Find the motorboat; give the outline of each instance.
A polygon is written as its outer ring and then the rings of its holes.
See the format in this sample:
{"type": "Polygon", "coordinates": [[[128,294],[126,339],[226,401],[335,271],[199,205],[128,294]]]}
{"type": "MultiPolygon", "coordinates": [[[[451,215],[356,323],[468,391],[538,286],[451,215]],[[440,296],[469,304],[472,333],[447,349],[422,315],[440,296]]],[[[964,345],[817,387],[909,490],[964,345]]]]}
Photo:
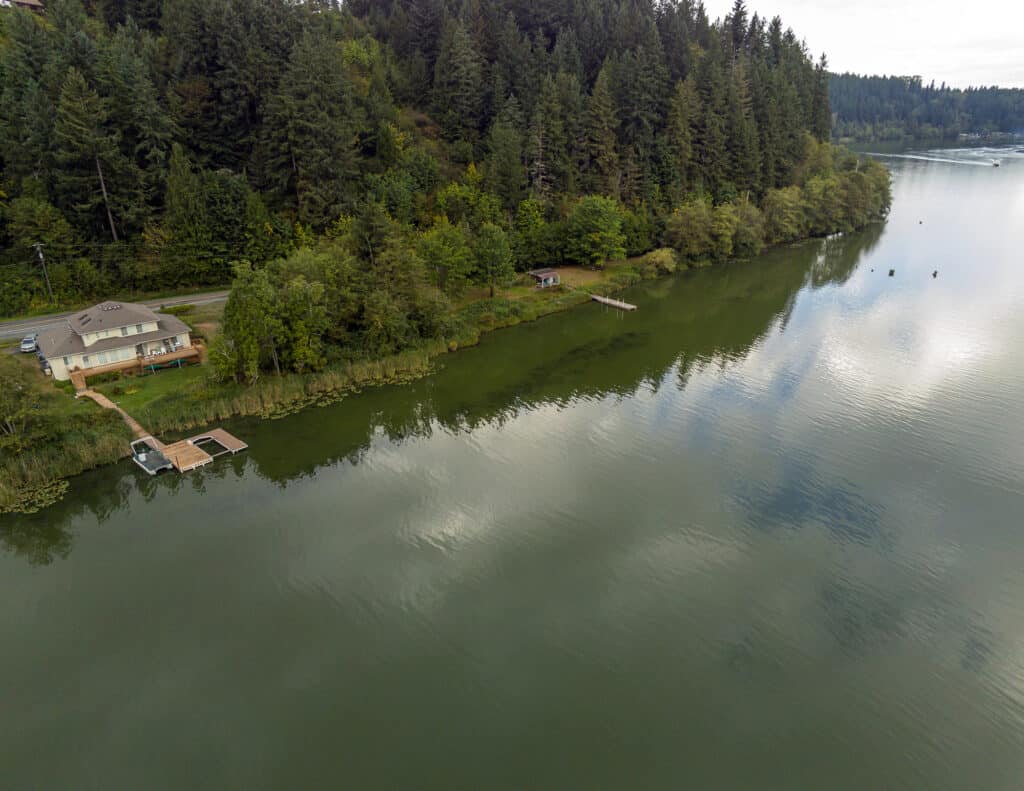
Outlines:
{"type": "Polygon", "coordinates": [[[135,463],[149,475],[155,475],[163,470],[172,469],[172,463],[162,452],[160,443],[151,436],[147,436],[133,441],[131,444],[132,458],[135,463]]]}

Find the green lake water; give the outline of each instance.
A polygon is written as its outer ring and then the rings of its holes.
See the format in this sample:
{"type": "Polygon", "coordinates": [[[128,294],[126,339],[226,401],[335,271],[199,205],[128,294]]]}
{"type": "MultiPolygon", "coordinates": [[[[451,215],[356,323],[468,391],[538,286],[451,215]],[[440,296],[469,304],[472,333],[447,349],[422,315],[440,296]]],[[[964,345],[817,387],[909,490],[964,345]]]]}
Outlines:
{"type": "Polygon", "coordinates": [[[478,347],[441,359],[435,375],[407,386],[378,389],[279,421],[230,423],[251,450],[198,473],[148,478],[128,462],[76,478],[65,501],[35,516],[0,519],[0,789],[461,788],[1018,789],[1024,786],[1024,154],[973,149],[894,159],[895,205],[888,223],[851,235],[778,249],[753,260],[643,284],[623,296],[640,307],[630,315],[593,305],[485,337],[478,347]]]}

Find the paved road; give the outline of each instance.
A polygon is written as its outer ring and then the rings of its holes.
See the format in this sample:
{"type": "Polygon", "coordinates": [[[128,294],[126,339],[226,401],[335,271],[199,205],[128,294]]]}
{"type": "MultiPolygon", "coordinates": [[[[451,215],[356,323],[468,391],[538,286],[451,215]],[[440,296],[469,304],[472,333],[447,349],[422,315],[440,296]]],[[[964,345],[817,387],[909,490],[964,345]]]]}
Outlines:
{"type": "MultiPolygon", "coordinates": [[[[80,311],[72,311],[64,313],[0,322],[0,340],[20,338],[32,333],[37,333],[49,328],[60,324],[67,318],[74,315],[80,311]]],[[[157,310],[162,306],[170,306],[186,304],[202,305],[226,301],[229,291],[224,290],[186,296],[181,296],[147,301],[140,303],[157,310]]]]}

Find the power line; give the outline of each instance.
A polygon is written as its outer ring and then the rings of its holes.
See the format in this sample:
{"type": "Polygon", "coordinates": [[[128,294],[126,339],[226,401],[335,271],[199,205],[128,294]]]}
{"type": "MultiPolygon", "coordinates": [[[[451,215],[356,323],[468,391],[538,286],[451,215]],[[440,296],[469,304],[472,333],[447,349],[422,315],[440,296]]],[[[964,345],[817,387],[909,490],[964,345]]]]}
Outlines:
{"type": "Polygon", "coordinates": [[[40,241],[32,245],[36,250],[40,262],[42,267],[49,295],[52,304],[56,304],[53,293],[42,248],[44,245],[40,241]]]}

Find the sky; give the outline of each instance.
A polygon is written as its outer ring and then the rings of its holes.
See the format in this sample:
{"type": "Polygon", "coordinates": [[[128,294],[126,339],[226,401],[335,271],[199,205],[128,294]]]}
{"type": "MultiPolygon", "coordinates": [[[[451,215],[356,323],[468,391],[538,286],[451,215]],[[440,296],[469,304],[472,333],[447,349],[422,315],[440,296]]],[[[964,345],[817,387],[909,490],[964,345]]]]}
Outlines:
{"type": "MultiPolygon", "coordinates": [[[[1024,88],[1024,0],[978,0],[969,4],[956,0],[746,0],[748,11],[769,18],[777,15],[805,42],[816,58],[825,51],[832,71],[895,75],[919,75],[926,81],[946,82],[950,86],[993,85],[1024,88]]],[[[704,0],[711,19],[728,14],[733,0],[704,0]]]]}

